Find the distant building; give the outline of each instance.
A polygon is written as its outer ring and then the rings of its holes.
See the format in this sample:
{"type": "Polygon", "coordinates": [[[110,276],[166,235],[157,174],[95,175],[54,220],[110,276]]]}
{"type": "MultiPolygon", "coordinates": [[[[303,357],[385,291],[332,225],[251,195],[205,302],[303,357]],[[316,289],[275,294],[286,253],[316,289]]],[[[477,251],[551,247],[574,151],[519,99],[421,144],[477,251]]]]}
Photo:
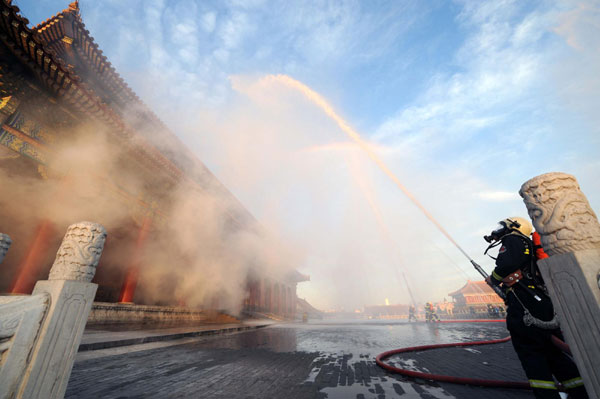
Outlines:
{"type": "Polygon", "coordinates": [[[504,302],[485,281],[472,281],[468,280],[464,286],[458,290],[447,294],[452,297],[454,305],[453,314],[487,314],[488,304],[504,308],[504,302]]]}
{"type": "Polygon", "coordinates": [[[401,318],[407,318],[409,307],[410,305],[398,304],[396,305],[379,305],[365,306],[364,310],[364,314],[370,318],[392,319],[401,318]]]}
{"type": "Polygon", "coordinates": [[[452,315],[454,310],[455,303],[450,301],[450,302],[445,299],[444,300],[444,301],[436,303],[434,305],[438,314],[445,314],[452,315]]]}

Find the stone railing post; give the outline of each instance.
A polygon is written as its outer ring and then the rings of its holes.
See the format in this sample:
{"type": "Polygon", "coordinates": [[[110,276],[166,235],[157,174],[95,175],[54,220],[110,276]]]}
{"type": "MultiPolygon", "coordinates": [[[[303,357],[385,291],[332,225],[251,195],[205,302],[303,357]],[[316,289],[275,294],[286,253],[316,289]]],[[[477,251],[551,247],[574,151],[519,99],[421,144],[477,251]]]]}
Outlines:
{"type": "Polygon", "coordinates": [[[558,315],[563,333],[570,347],[581,374],[590,397],[600,398],[600,289],[598,281],[600,270],[600,225],[596,216],[574,177],[563,173],[548,173],[536,177],[522,184],[520,192],[536,230],[540,234],[543,248],[549,257],[537,262],[558,315]]]}
{"type": "Polygon", "coordinates": [[[12,241],[8,235],[6,234],[0,233],[0,263],[2,263],[6,254],[12,243],[12,241]]]}
{"type": "Polygon", "coordinates": [[[49,275],[49,279],[45,281],[38,281],[31,296],[47,295],[51,298],[45,319],[40,329],[37,340],[31,353],[31,360],[25,372],[17,398],[63,398],[75,358],[98,285],[91,283],[103,249],[106,236],[106,231],[101,225],[89,222],[81,222],[69,226],[57,254],[49,275]]]}

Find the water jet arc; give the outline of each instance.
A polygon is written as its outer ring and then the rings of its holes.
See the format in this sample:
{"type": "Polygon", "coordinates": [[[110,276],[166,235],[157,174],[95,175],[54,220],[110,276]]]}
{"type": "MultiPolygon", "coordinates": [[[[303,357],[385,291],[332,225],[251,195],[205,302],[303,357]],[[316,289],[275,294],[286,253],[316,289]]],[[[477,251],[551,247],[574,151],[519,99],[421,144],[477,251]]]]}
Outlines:
{"type": "Polygon", "coordinates": [[[396,185],[413,203],[464,256],[471,262],[472,259],[441,225],[433,216],[400,181],[396,176],[361,137],[350,125],[335,112],[330,104],[319,94],[301,82],[283,74],[277,75],[269,75],[264,79],[268,81],[275,81],[300,92],[334,121],[342,131],[348,135],[354,142],[358,144],[377,165],[396,185]]]}

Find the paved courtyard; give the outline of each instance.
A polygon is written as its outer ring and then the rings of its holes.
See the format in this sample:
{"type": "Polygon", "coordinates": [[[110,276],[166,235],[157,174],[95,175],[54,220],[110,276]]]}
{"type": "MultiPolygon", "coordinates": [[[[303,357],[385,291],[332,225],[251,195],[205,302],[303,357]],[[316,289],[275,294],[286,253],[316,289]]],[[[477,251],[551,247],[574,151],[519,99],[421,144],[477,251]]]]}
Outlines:
{"type": "MultiPolygon", "coordinates": [[[[317,324],[282,324],[251,331],[219,336],[203,337],[83,352],[78,353],[66,394],[67,398],[351,398],[534,398],[529,391],[480,388],[409,379],[385,371],[375,364],[375,356],[383,351],[406,346],[500,338],[508,335],[502,323],[492,323],[430,325],[424,324],[383,323],[322,322],[317,324]]],[[[473,348],[457,348],[422,352],[389,359],[390,363],[408,365],[418,370],[493,379],[526,380],[509,343],[473,348]]]]}

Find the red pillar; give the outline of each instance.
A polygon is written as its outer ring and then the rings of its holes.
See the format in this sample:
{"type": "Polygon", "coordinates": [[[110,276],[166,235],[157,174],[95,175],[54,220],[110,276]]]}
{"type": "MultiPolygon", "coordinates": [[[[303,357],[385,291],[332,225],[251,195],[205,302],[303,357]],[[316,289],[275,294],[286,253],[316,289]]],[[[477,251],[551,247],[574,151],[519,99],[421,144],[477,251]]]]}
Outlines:
{"type": "Polygon", "coordinates": [[[274,312],[275,314],[279,314],[280,312],[280,288],[279,284],[275,284],[275,308],[274,312]]]}
{"type": "Polygon", "coordinates": [[[272,313],[272,302],[273,292],[272,285],[269,280],[265,280],[265,288],[266,292],[265,299],[265,311],[270,313],[271,311],[272,313]]]}
{"type": "Polygon", "coordinates": [[[256,280],[255,283],[254,288],[255,286],[255,310],[258,310],[260,306],[260,300],[261,296],[260,289],[260,280],[256,280]]]}
{"type": "Polygon", "coordinates": [[[256,298],[255,285],[254,281],[250,281],[248,285],[249,287],[249,301],[248,305],[249,310],[254,310],[254,307],[256,298]]]}
{"type": "MultiPolygon", "coordinates": [[[[58,233],[56,227],[50,219],[43,219],[38,224],[36,228],[33,240],[26,252],[24,257],[21,261],[17,270],[17,274],[10,288],[10,293],[19,293],[30,294],[35,285],[39,270],[43,265],[42,263],[48,255],[52,242],[52,238],[58,233]]],[[[70,194],[71,178],[67,176],[63,178],[58,182],[56,190],[53,196],[53,201],[59,204],[62,203],[66,195],[70,194]]]]}
{"type": "Polygon", "coordinates": [[[48,253],[52,239],[56,232],[54,225],[50,220],[46,219],[40,222],[36,229],[33,240],[26,252],[25,256],[21,261],[17,270],[17,274],[10,288],[10,293],[30,294],[36,282],[39,270],[48,253]]]}
{"type": "Polygon", "coordinates": [[[250,310],[254,310],[256,298],[255,284],[254,281],[250,281],[247,286],[248,286],[249,296],[248,305],[248,309],[250,310]]]}
{"type": "Polygon", "coordinates": [[[139,274],[140,263],[142,258],[143,249],[149,233],[152,220],[151,218],[147,216],[143,220],[129,264],[124,283],[122,287],[119,302],[122,303],[132,303],[134,296],[139,274]]]}

